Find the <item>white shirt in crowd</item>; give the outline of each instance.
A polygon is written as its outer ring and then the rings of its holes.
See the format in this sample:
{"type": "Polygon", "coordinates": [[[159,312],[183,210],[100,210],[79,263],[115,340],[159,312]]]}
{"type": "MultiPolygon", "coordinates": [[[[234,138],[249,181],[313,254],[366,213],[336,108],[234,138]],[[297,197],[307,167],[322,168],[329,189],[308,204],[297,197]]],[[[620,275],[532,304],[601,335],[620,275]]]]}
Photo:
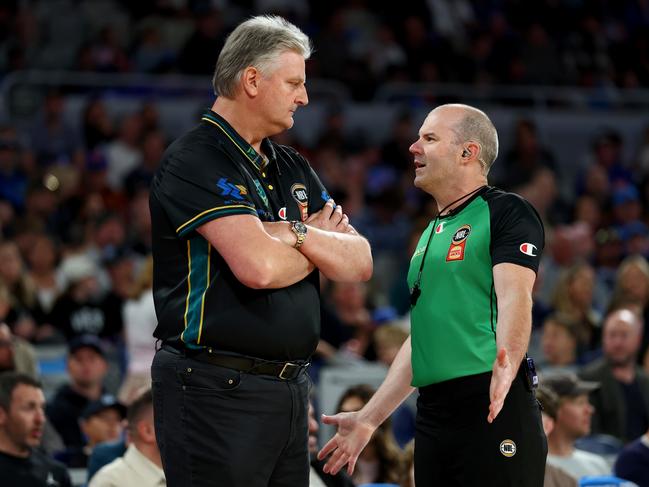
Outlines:
{"type": "Polygon", "coordinates": [[[131,443],[123,456],[117,459],[100,469],[91,480],[88,487],[166,487],[166,482],[163,470],[147,458],[131,443]]]}
{"type": "Polygon", "coordinates": [[[611,470],[604,458],[596,454],[581,450],[575,449],[571,455],[567,456],[560,456],[548,454],[547,459],[548,464],[558,467],[574,477],[578,480],[584,476],[588,476],[611,475],[611,470]]]}

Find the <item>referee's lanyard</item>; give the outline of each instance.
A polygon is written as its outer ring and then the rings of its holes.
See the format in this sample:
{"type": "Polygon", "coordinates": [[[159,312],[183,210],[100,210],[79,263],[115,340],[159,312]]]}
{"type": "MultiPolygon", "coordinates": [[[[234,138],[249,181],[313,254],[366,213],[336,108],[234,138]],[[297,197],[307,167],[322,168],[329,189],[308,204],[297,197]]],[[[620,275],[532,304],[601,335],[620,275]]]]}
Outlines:
{"type": "Polygon", "coordinates": [[[410,304],[411,308],[414,308],[421,294],[421,284],[422,274],[425,262],[426,256],[433,238],[440,216],[450,207],[462,200],[466,199],[486,187],[485,184],[453,201],[440,210],[435,218],[423,255],[415,282],[410,292],[410,304]]]}

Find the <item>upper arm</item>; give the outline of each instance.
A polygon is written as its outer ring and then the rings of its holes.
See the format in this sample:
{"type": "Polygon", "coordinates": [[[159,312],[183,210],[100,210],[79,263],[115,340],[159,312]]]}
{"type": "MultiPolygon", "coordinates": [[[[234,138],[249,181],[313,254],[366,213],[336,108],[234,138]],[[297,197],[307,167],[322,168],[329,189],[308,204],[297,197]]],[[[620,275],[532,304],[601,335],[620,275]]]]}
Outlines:
{"type": "Polygon", "coordinates": [[[207,222],[224,216],[239,215],[256,215],[256,208],[250,196],[244,177],[226,155],[214,149],[200,152],[187,148],[168,156],[163,168],[154,182],[154,190],[159,201],[179,237],[186,236],[207,222]]]}
{"type": "Polygon", "coordinates": [[[531,305],[532,290],[536,276],[535,272],[532,269],[515,264],[509,263],[501,263],[493,266],[494,287],[499,304],[506,302],[508,297],[517,300],[522,298],[529,297],[531,305]]]}
{"type": "Polygon", "coordinates": [[[509,263],[528,268],[536,274],[544,247],[544,232],[543,225],[537,213],[530,204],[515,194],[504,194],[491,203],[491,253],[493,266],[503,263],[509,263]]]}

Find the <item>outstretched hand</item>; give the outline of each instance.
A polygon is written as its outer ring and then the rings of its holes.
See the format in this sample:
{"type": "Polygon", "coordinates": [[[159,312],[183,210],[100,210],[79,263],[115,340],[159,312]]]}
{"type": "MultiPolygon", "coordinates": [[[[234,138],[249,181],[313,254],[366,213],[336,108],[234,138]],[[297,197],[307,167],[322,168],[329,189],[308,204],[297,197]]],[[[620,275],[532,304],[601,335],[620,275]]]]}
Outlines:
{"type": "Polygon", "coordinates": [[[347,464],[347,474],[352,475],[359,455],[370,440],[375,429],[372,425],[359,421],[359,412],[353,412],[349,413],[340,413],[333,416],[322,415],[322,419],[325,424],[329,424],[337,426],[338,431],[333,438],[328,441],[318,454],[317,459],[322,460],[328,456],[327,462],[323,468],[323,472],[335,475],[347,464]]]}
{"type": "Polygon", "coordinates": [[[490,383],[490,400],[489,413],[487,419],[489,423],[493,422],[501,410],[503,406],[506,397],[517,372],[517,368],[511,362],[507,353],[506,349],[502,348],[498,352],[493,365],[491,382],[490,383]]]}

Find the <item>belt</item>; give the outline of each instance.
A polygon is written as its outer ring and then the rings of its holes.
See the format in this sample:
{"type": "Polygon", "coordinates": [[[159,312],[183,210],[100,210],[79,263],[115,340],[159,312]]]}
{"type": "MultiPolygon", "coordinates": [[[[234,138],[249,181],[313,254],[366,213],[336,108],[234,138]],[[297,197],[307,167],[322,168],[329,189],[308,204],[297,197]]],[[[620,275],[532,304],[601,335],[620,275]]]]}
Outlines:
{"type": "Polygon", "coordinates": [[[181,354],[198,361],[215,365],[255,375],[267,375],[277,377],[283,380],[289,380],[297,378],[301,372],[306,371],[310,364],[309,362],[304,363],[284,362],[271,361],[240,355],[234,355],[216,352],[212,348],[197,350],[186,349],[182,350],[167,344],[163,344],[162,348],[173,353],[181,354]]]}

